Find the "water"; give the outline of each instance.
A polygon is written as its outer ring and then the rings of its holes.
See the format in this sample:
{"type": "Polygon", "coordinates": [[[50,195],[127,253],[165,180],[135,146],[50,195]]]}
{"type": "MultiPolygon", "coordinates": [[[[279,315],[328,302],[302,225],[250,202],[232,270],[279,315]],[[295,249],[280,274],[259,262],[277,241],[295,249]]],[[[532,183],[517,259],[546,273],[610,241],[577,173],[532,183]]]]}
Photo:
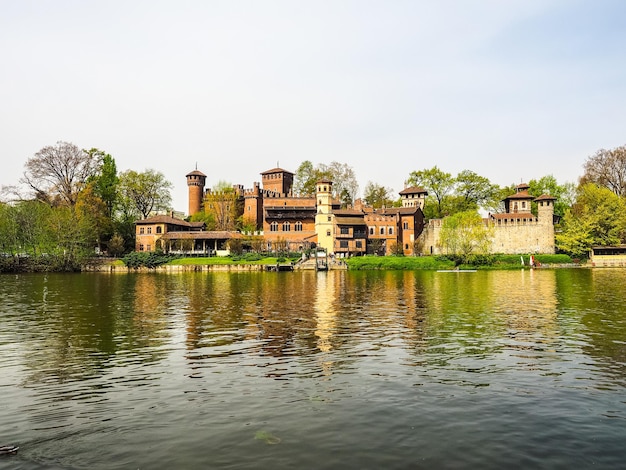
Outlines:
{"type": "Polygon", "coordinates": [[[398,272],[119,274],[37,275],[0,276],[0,444],[20,444],[18,455],[0,457],[0,469],[41,469],[304,468],[327,469],[396,468],[621,468],[626,460],[626,270],[570,269],[476,273],[398,272]]]}

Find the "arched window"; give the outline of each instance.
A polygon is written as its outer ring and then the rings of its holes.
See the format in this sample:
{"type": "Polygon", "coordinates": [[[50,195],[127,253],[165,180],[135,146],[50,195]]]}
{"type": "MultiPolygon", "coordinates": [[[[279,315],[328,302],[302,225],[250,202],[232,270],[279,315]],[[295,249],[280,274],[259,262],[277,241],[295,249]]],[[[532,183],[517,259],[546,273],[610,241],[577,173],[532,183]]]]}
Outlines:
{"type": "Polygon", "coordinates": [[[270,231],[274,232],[277,231],[278,231],[278,222],[275,221],[270,224],[270,231]]]}
{"type": "Polygon", "coordinates": [[[389,235],[393,235],[393,227],[389,227],[388,230],[389,235]]]}
{"type": "Polygon", "coordinates": [[[326,235],[330,237],[331,235],[331,231],[329,230],[328,229],[326,235]]]}
{"type": "Polygon", "coordinates": [[[295,224],[294,230],[297,231],[302,231],[303,227],[301,222],[299,221],[298,220],[295,224]]]}
{"type": "Polygon", "coordinates": [[[161,226],[157,226],[156,231],[157,234],[161,234],[162,232],[162,228],[161,226]]]}
{"type": "Polygon", "coordinates": [[[287,232],[291,230],[291,227],[290,222],[283,222],[282,229],[283,231],[287,232]]]}
{"type": "Polygon", "coordinates": [[[370,227],[369,229],[369,233],[370,235],[374,235],[374,227],[370,227]]]}

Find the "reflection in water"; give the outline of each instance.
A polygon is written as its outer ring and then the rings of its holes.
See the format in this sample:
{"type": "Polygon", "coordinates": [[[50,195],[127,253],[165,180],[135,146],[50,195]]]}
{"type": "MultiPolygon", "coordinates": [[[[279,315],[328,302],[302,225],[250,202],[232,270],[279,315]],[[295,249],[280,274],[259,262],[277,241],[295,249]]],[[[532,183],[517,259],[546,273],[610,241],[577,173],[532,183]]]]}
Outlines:
{"type": "Polygon", "coordinates": [[[0,276],[0,418],[5,436],[24,444],[14,468],[49,467],[50,461],[62,468],[202,468],[207,466],[253,468],[404,468],[408,467],[565,468],[581,462],[598,467],[613,468],[626,458],[622,444],[626,405],[623,400],[626,373],[626,270],[549,270],[464,273],[402,272],[191,273],[177,274],[0,276]],[[259,434],[280,436],[280,443],[268,447],[259,434]]]}

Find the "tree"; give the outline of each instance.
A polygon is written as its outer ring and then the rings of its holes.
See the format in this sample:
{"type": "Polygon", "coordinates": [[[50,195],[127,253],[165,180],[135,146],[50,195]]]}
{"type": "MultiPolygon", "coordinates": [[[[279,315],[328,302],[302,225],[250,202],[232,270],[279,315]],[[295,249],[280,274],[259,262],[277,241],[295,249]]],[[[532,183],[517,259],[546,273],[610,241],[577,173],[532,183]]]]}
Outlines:
{"type": "Polygon", "coordinates": [[[54,146],[47,146],[43,148],[32,157],[28,159],[25,165],[26,169],[21,181],[28,185],[34,192],[37,199],[52,205],[68,205],[73,206],[76,202],[78,193],[83,189],[89,178],[95,175],[101,163],[101,157],[97,154],[91,154],[82,150],[74,144],[60,141],[54,146]]]}
{"type": "Polygon", "coordinates": [[[146,218],[153,212],[165,211],[170,209],[171,205],[171,196],[170,191],[172,184],[166,180],[162,173],[150,169],[140,173],[130,170],[120,174],[119,179],[119,194],[123,216],[139,216],[146,218]]]}
{"type": "Polygon", "coordinates": [[[307,160],[302,162],[296,171],[294,178],[293,193],[297,196],[311,196],[315,195],[316,189],[316,182],[324,177],[330,178],[330,174],[323,175],[319,169],[316,169],[311,161],[307,160]]]}
{"type": "Polygon", "coordinates": [[[236,230],[241,222],[241,216],[243,213],[243,202],[241,197],[231,184],[224,181],[220,181],[214,186],[212,190],[207,192],[204,199],[204,211],[208,221],[214,221],[213,230],[231,231],[236,230]]]}
{"type": "Polygon", "coordinates": [[[117,168],[114,158],[110,155],[96,148],[85,151],[101,161],[100,167],[95,175],[90,180],[93,184],[95,194],[99,196],[106,206],[106,212],[108,217],[112,219],[117,199],[119,179],[117,175],[117,168]]]}
{"type": "Polygon", "coordinates": [[[322,173],[330,173],[330,178],[333,182],[333,188],[335,195],[339,196],[342,201],[343,205],[351,205],[356,197],[358,192],[359,187],[355,172],[349,165],[334,161],[328,166],[321,165],[322,173]]]}
{"type": "Polygon", "coordinates": [[[479,175],[469,170],[463,170],[457,176],[455,180],[455,192],[462,202],[461,207],[464,209],[461,211],[476,210],[490,204],[497,195],[499,187],[491,183],[489,179],[479,175]]]}
{"type": "Polygon", "coordinates": [[[393,206],[394,202],[391,196],[393,194],[393,190],[378,184],[368,181],[364,189],[364,193],[363,198],[366,204],[376,208],[389,207],[393,206]]]}
{"type": "Polygon", "coordinates": [[[85,224],[85,230],[90,232],[90,240],[92,247],[97,246],[100,252],[102,249],[103,241],[109,239],[113,234],[113,222],[108,213],[108,207],[98,194],[96,194],[94,183],[89,183],[78,195],[75,207],[77,217],[81,222],[85,224]]]}
{"type": "Polygon", "coordinates": [[[468,263],[473,255],[488,254],[493,232],[492,228],[487,227],[478,213],[474,211],[467,211],[455,214],[444,219],[442,225],[439,244],[444,252],[458,257],[462,263],[468,263]]]}
{"type": "Polygon", "coordinates": [[[110,240],[108,244],[108,252],[110,256],[117,257],[121,256],[124,252],[125,248],[124,244],[124,240],[120,234],[115,233],[110,240]]]}
{"type": "Polygon", "coordinates": [[[562,231],[556,235],[556,244],[559,249],[574,256],[586,255],[592,246],[604,246],[620,244],[626,239],[626,204],[625,200],[606,187],[592,183],[588,183],[579,187],[576,201],[572,208],[565,213],[562,224],[562,231]]]}
{"type": "Polygon", "coordinates": [[[594,183],[607,188],[619,196],[626,197],[626,146],[621,146],[611,150],[600,149],[592,156],[588,157],[584,165],[584,174],[581,179],[581,184],[594,183]]]}
{"type": "Polygon", "coordinates": [[[436,165],[434,168],[411,172],[409,177],[408,184],[422,187],[428,191],[428,199],[431,199],[435,205],[431,208],[424,207],[432,212],[429,214],[430,218],[441,218],[445,215],[444,204],[446,197],[451,193],[454,188],[455,180],[450,173],[443,172],[436,165]]]}
{"type": "Polygon", "coordinates": [[[353,204],[355,198],[358,192],[358,184],[354,170],[348,165],[333,161],[329,165],[321,164],[315,166],[308,160],[302,163],[295,172],[293,191],[296,196],[313,196],[316,191],[316,183],[322,179],[330,179],[333,183],[333,192],[335,197],[339,197],[344,205],[353,204]]]}
{"type": "MultiPolygon", "coordinates": [[[[529,180],[529,194],[535,197],[538,197],[544,194],[550,195],[556,198],[554,209],[554,214],[563,217],[568,208],[574,203],[575,195],[575,187],[573,183],[564,183],[563,185],[559,185],[555,177],[551,175],[547,175],[537,180],[529,180]]],[[[536,203],[533,202],[532,207],[532,212],[536,215],[536,203]]]]}

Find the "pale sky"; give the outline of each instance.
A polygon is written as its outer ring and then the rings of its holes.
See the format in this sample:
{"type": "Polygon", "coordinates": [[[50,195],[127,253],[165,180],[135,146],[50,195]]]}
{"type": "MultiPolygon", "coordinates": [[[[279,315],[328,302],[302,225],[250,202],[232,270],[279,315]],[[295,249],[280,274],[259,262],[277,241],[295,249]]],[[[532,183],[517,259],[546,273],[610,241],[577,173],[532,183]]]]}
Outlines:
{"type": "Polygon", "coordinates": [[[400,191],[410,172],[436,166],[454,175],[467,168],[502,186],[552,175],[561,183],[579,179],[585,159],[601,148],[614,148],[626,143],[626,0],[309,0],[188,0],[168,1],[0,0],[0,186],[17,184],[27,159],[44,146],[67,140],[83,148],[96,147],[113,155],[119,171],[155,169],[173,183],[174,209],[187,212],[186,174],[196,167],[207,175],[208,187],[222,180],[251,187],[263,171],[279,166],[294,172],[305,159],[318,163],[343,162],[354,168],[362,191],[368,180],[400,191]]]}

